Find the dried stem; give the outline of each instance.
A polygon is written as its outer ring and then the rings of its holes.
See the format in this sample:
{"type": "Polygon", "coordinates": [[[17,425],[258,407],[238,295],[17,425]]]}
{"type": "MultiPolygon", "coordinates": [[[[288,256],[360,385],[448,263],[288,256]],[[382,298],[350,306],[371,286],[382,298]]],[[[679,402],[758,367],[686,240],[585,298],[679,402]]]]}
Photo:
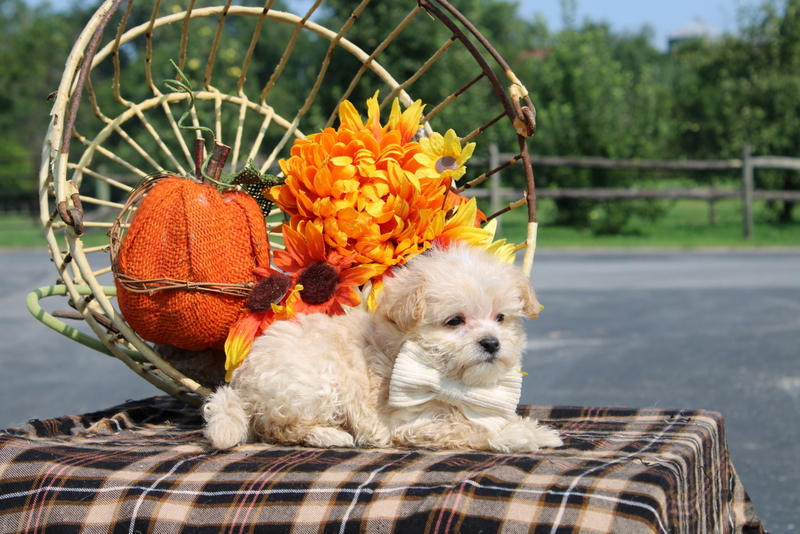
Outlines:
{"type": "Polygon", "coordinates": [[[197,138],[195,142],[195,175],[199,180],[204,180],[202,173],[205,156],[205,143],[203,138],[197,138]]]}
{"type": "MultiPolygon", "coordinates": [[[[232,148],[215,140],[213,152],[206,168],[206,176],[213,182],[218,183],[229,154],[232,148]]],[[[205,176],[202,183],[207,183],[205,176]]]]}

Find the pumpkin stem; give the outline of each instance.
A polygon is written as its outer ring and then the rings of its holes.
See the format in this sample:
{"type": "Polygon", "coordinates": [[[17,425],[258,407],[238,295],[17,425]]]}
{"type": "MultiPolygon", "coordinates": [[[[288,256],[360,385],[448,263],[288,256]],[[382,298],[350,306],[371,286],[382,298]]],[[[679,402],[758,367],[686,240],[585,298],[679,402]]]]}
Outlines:
{"type": "Polygon", "coordinates": [[[206,171],[203,175],[203,183],[207,183],[207,180],[219,185],[227,185],[220,182],[219,179],[230,152],[232,148],[215,140],[212,154],[206,166],[206,171]]]}
{"type": "Polygon", "coordinates": [[[204,184],[213,183],[220,187],[231,187],[219,180],[231,148],[217,141],[212,130],[208,128],[184,125],[184,121],[188,119],[191,111],[195,104],[195,99],[191,85],[186,77],[173,60],[169,61],[178,73],[177,80],[165,80],[163,84],[173,92],[185,92],[189,99],[189,107],[177,123],[181,130],[193,130],[209,133],[214,143],[213,152],[205,162],[203,156],[205,145],[202,135],[196,139],[195,152],[195,176],[204,184]]]}
{"type": "Polygon", "coordinates": [[[203,169],[205,150],[205,143],[203,138],[197,138],[195,145],[195,177],[202,182],[205,182],[203,175],[203,169]]]}

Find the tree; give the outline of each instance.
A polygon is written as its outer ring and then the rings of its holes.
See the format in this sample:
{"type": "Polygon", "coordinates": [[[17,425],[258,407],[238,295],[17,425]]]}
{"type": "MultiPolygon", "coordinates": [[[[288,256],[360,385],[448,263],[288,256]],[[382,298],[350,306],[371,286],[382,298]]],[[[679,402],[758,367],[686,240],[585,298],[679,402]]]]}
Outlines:
{"type": "Polygon", "coordinates": [[[51,104],[47,102],[48,95],[58,87],[64,62],[75,38],[88,18],[86,13],[76,8],[63,13],[56,13],[46,4],[36,9],[31,8],[23,0],[0,0],[0,101],[0,173],[3,177],[3,197],[14,199],[23,199],[29,197],[32,184],[32,178],[48,123],[51,104]]]}
{"type": "MultiPolygon", "coordinates": [[[[422,12],[417,14],[412,23],[396,36],[389,46],[376,59],[400,83],[410,79],[453,35],[445,25],[422,12]]],[[[458,89],[464,86],[481,74],[479,66],[463,46],[456,44],[448,49],[437,61],[434,68],[428,70],[407,89],[412,98],[422,100],[428,112],[458,89]]],[[[517,16],[515,4],[501,0],[463,0],[456,6],[498,49],[501,55],[508,57],[521,47],[527,38],[527,24],[517,16]]],[[[431,121],[433,129],[443,132],[451,128],[463,136],[497,116],[502,109],[491,104],[497,101],[489,82],[484,78],[461,95],[431,121]]],[[[415,6],[415,2],[381,2],[371,4],[359,16],[357,20],[345,37],[368,53],[374,51],[415,6]]],[[[331,57],[331,65],[325,78],[325,91],[318,96],[319,107],[327,111],[326,120],[344,94],[362,63],[340,49],[331,57]]],[[[366,73],[348,98],[360,111],[364,111],[364,102],[377,90],[381,90],[381,100],[389,91],[386,84],[373,75],[366,73]]],[[[354,0],[333,0],[327,3],[327,16],[320,23],[336,30],[343,25],[359,2],[354,0]]],[[[488,151],[488,142],[491,138],[508,146],[515,146],[513,131],[504,124],[501,128],[493,128],[482,136],[478,150],[488,151]],[[504,136],[503,130],[512,132],[504,136]]],[[[503,73],[497,73],[502,81],[508,80],[503,73]]]]}
{"type": "MultiPolygon", "coordinates": [[[[664,158],[669,151],[672,105],[667,81],[670,74],[667,59],[650,45],[648,33],[614,36],[605,24],[586,23],[582,28],[565,30],[552,36],[549,46],[531,51],[517,73],[524,79],[533,81],[528,87],[537,106],[539,128],[533,142],[537,153],[549,155],[581,155],[617,158],[664,158]]],[[[590,228],[597,233],[615,233],[623,231],[632,217],[655,218],[663,212],[661,204],[649,201],[617,201],[612,203],[587,200],[558,200],[558,223],[590,228]]],[[[643,176],[641,172],[598,169],[560,168],[538,172],[538,184],[543,187],[626,187],[636,184],[643,176]]]]}
{"type": "MultiPolygon", "coordinates": [[[[683,70],[676,84],[676,112],[681,135],[681,150],[691,157],[739,157],[743,144],[750,144],[754,153],[797,157],[800,144],[800,0],[786,0],[780,3],[766,0],[751,12],[743,12],[741,37],[727,36],[718,41],[694,40],[682,44],[676,51],[676,60],[683,70]]],[[[757,186],[766,189],[800,189],[800,177],[795,171],[761,170],[756,174],[757,186]]],[[[771,204],[776,218],[780,222],[791,222],[794,203],[787,201],[771,204]]]]}

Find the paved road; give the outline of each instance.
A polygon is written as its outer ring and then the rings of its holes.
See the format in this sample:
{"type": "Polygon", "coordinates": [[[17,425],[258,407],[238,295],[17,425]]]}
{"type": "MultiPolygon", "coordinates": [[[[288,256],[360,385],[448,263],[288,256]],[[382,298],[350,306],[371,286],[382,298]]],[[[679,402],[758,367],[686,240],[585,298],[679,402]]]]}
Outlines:
{"type": "Polygon", "coordinates": [[[711,409],[723,413],[732,460],[767,529],[775,533],[800,530],[800,375],[800,253],[567,254],[543,252],[537,255],[532,277],[546,310],[530,326],[523,402],[530,404],[711,409]]]}
{"type": "MultiPolygon", "coordinates": [[[[19,251],[0,253],[0,327],[0,355],[2,383],[0,387],[0,428],[6,428],[36,418],[45,418],[71,413],[84,413],[126,401],[160,394],[158,390],[134,374],[121,362],[73,342],[42,325],[27,312],[24,299],[32,289],[55,283],[57,273],[46,252],[19,251]]],[[[54,297],[41,301],[46,310],[69,309],[64,298],[54,297]]],[[[74,322],[70,322],[71,326],[79,326],[74,322]]]]}
{"type": "MultiPolygon", "coordinates": [[[[531,276],[547,309],[530,326],[523,404],[685,408],[714,410],[723,413],[733,462],[767,528],[775,533],[800,530],[800,369],[800,253],[561,253],[540,251],[531,276]]],[[[120,363],[66,339],[40,325],[24,309],[24,297],[30,289],[53,283],[56,274],[46,254],[35,252],[0,252],[0,361],[3,379],[0,388],[0,429],[32,419],[89,411],[160,393],[120,363]]],[[[46,307],[67,308],[62,299],[46,307]]]]}

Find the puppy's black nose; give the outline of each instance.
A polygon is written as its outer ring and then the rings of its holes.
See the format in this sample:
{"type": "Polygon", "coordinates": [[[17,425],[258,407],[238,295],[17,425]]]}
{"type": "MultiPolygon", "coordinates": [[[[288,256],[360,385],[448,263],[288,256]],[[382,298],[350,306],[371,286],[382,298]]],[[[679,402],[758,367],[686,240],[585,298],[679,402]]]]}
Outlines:
{"type": "Polygon", "coordinates": [[[499,350],[500,344],[499,340],[494,337],[487,337],[480,340],[479,343],[484,350],[490,354],[495,354],[499,350]]]}

